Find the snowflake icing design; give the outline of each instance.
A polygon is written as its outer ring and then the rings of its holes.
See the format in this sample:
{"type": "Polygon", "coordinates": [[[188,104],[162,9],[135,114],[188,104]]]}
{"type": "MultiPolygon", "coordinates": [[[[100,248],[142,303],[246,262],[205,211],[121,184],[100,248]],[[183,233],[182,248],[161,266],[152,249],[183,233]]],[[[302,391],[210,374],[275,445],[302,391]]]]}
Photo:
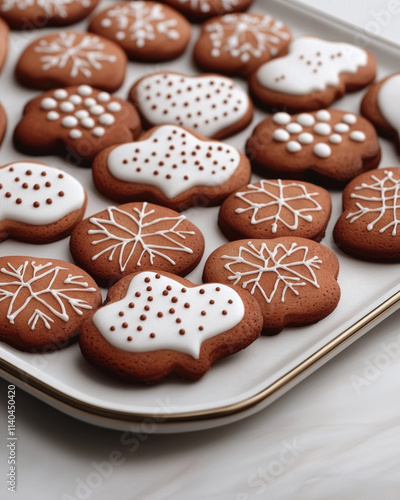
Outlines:
{"type": "Polygon", "coordinates": [[[41,57],[42,69],[45,71],[54,68],[64,68],[70,61],[72,64],[70,75],[71,79],[77,77],[80,73],[87,78],[92,77],[92,69],[101,70],[103,61],[114,63],[116,60],[116,56],[103,53],[104,45],[99,38],[88,34],[79,41],[74,33],[61,32],[58,38],[50,41],[41,40],[39,46],[35,47],[35,52],[47,54],[41,57]]]}
{"type": "Polygon", "coordinates": [[[103,28],[109,28],[116,24],[118,30],[115,36],[117,40],[124,40],[127,36],[136,43],[137,47],[144,47],[147,40],[154,40],[157,33],[164,35],[169,39],[175,40],[180,37],[179,33],[175,28],[178,23],[176,19],[166,19],[164,8],[161,4],[157,4],[150,6],[143,2],[140,1],[136,2],[123,2],[127,5],[119,5],[107,11],[106,17],[103,19],[101,24],[103,28]]]}
{"type": "Polygon", "coordinates": [[[251,184],[247,186],[248,191],[236,193],[236,197],[249,205],[244,208],[238,208],[234,211],[239,214],[252,211],[250,224],[259,224],[271,221],[271,229],[272,233],[276,233],[278,228],[278,222],[282,223],[285,227],[291,230],[297,229],[300,219],[307,222],[312,222],[313,218],[310,212],[322,211],[322,207],[314,198],[320,194],[317,192],[308,192],[304,185],[295,183],[284,184],[280,178],[275,181],[261,180],[259,185],[251,184]],[[265,202],[257,202],[252,200],[253,195],[257,196],[261,194],[267,198],[265,202]],[[285,196],[285,190],[289,190],[295,188],[299,193],[291,196],[285,196]],[[262,210],[266,208],[269,213],[272,207],[276,209],[274,214],[262,216],[262,210]],[[308,205],[301,208],[297,208],[291,204],[296,205],[298,201],[309,202],[308,205]],[[287,217],[289,214],[290,220],[287,217]]]}
{"type": "Polygon", "coordinates": [[[68,13],[67,7],[74,3],[79,3],[85,8],[89,8],[91,4],[90,0],[4,0],[1,6],[1,10],[5,12],[9,11],[15,8],[20,10],[24,10],[35,5],[44,10],[46,16],[55,16],[57,15],[64,18],[67,17],[68,13]]]}
{"type": "Polygon", "coordinates": [[[17,317],[33,301],[37,302],[37,306],[34,310],[28,321],[31,330],[35,330],[38,320],[42,321],[46,329],[50,329],[55,317],[65,322],[69,320],[66,304],[70,306],[76,314],[83,315],[82,309],[93,309],[85,300],[74,297],[74,293],[95,292],[96,288],[90,288],[87,282],[81,281],[84,277],[69,275],[62,281],[66,288],[53,288],[54,283],[59,276],[60,271],[67,270],[67,268],[53,266],[51,262],[44,264],[36,265],[34,261],[26,261],[16,269],[9,262],[6,267],[0,270],[3,275],[11,276],[15,281],[0,281],[0,302],[11,299],[6,316],[10,324],[14,324],[17,317]],[[32,268],[32,277],[27,279],[26,274],[30,264],[32,268]],[[45,286],[40,287],[40,280],[47,282],[45,286]],[[46,302],[46,295],[52,301],[46,302]],[[58,307],[52,304],[56,300],[58,307]]]}
{"type": "Polygon", "coordinates": [[[107,207],[108,219],[92,217],[89,221],[99,229],[88,230],[88,234],[105,236],[100,239],[91,242],[93,246],[104,242],[111,243],[91,259],[95,260],[104,254],[109,253],[108,261],[112,261],[115,253],[119,252],[118,260],[121,273],[125,270],[135,251],[141,248],[141,253],[135,265],[140,266],[143,256],[148,255],[152,266],[156,256],[166,260],[175,266],[175,261],[166,252],[173,251],[189,253],[193,253],[192,249],[184,245],[183,241],[177,239],[185,240],[187,235],[195,235],[195,231],[180,230],[179,226],[187,219],[184,215],[173,217],[162,217],[146,222],[146,218],[155,213],[154,209],[146,211],[148,203],[144,202],[140,210],[134,207],[132,214],[115,207],[107,207]],[[116,213],[127,218],[127,225],[117,222],[115,218],[116,213]],[[150,241],[154,237],[165,240],[165,245],[150,241]],[[155,229],[159,224],[164,225],[163,229],[155,229]],[[119,234],[122,230],[123,236],[113,233],[116,229],[119,234]],[[136,225],[136,229],[131,228],[136,225]]]}
{"type": "Polygon", "coordinates": [[[272,301],[281,283],[283,285],[280,302],[284,302],[287,290],[291,290],[295,295],[299,295],[299,291],[295,288],[309,285],[319,288],[315,271],[322,262],[317,255],[309,257],[309,248],[292,243],[288,249],[282,244],[277,244],[272,250],[263,242],[258,250],[252,242],[248,242],[248,247],[240,247],[237,256],[222,255],[222,259],[231,261],[224,266],[231,274],[228,278],[235,285],[241,284],[243,288],[248,288],[252,295],[257,289],[269,305],[272,301]],[[271,278],[272,289],[267,291],[267,283],[261,284],[261,280],[266,275],[271,278]],[[245,270],[242,269],[245,264],[245,270]],[[237,265],[239,270],[235,269],[237,265]]]}
{"type": "Polygon", "coordinates": [[[350,219],[350,223],[354,223],[358,219],[367,214],[376,214],[376,218],[372,222],[367,225],[367,230],[371,231],[374,227],[382,218],[385,214],[390,213],[393,220],[378,231],[382,233],[392,227],[392,236],[396,236],[397,232],[397,228],[400,223],[398,216],[398,212],[400,209],[400,179],[393,179],[393,171],[384,171],[385,176],[380,179],[374,175],[371,175],[372,184],[364,183],[354,188],[355,192],[351,193],[350,197],[357,200],[362,200],[355,203],[358,211],[349,213],[345,219],[350,219]],[[368,195],[358,194],[361,190],[373,191],[368,195]],[[363,205],[363,201],[368,202],[369,206],[363,205]]]}
{"type": "MultiPolygon", "coordinates": [[[[192,11],[199,11],[205,13],[210,12],[211,8],[209,0],[179,0],[179,3],[184,4],[190,3],[190,7],[192,11]]],[[[221,8],[225,11],[230,11],[238,5],[238,0],[221,0],[221,8]]]]}
{"type": "Polygon", "coordinates": [[[260,58],[268,48],[271,55],[274,56],[278,53],[278,47],[281,42],[285,40],[289,40],[290,36],[287,32],[283,30],[285,24],[269,16],[259,17],[243,14],[237,16],[228,14],[222,17],[220,21],[207,25],[207,29],[212,46],[211,55],[214,57],[219,57],[227,51],[233,58],[240,58],[242,62],[248,62],[251,57],[260,58]]]}

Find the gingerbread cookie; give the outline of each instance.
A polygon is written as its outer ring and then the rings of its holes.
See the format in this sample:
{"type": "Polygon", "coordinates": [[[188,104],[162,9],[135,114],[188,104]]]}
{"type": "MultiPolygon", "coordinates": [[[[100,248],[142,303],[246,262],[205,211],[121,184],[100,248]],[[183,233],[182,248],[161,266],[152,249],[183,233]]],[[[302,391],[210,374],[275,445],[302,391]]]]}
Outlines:
{"type": "Polygon", "coordinates": [[[216,141],[211,141],[198,134],[174,125],[164,125],[152,129],[143,134],[138,141],[108,148],[102,151],[95,159],[92,167],[94,182],[101,193],[119,202],[146,200],[160,204],[176,210],[182,210],[194,205],[210,206],[218,204],[237,188],[250,180],[251,171],[250,163],[244,155],[232,146],[216,141]]]}
{"type": "Polygon", "coordinates": [[[184,52],[191,36],[191,26],[185,18],[172,8],[157,2],[141,1],[127,1],[115,3],[110,7],[96,15],[90,23],[89,30],[110,39],[121,46],[130,59],[149,62],[166,61],[176,58],[184,52]]]}
{"type": "Polygon", "coordinates": [[[253,0],[162,0],[166,3],[180,11],[192,22],[197,23],[202,22],[210,18],[223,15],[227,13],[238,12],[244,12],[252,4],[253,0]]]}
{"type": "Polygon", "coordinates": [[[309,178],[333,186],[337,183],[346,183],[364,171],[377,167],[380,161],[381,154],[380,147],[376,132],[372,124],[362,117],[343,111],[331,109],[298,114],[292,116],[284,112],[279,112],[260,123],[255,129],[246,146],[248,156],[253,161],[253,165],[263,176],[283,177],[291,179],[302,179],[309,178]]]}
{"type": "Polygon", "coordinates": [[[336,100],[342,97],[345,93],[362,89],[374,80],[376,73],[376,62],[374,56],[369,52],[352,44],[344,43],[330,42],[317,38],[306,36],[295,39],[289,46],[287,55],[266,63],[251,75],[249,82],[251,92],[261,103],[272,109],[283,109],[290,112],[306,111],[324,108],[329,106],[336,100]]]}
{"type": "Polygon", "coordinates": [[[204,239],[200,230],[183,215],[167,208],[144,202],[109,207],[82,221],[73,231],[70,242],[70,249],[75,262],[84,269],[100,284],[108,287],[116,281],[130,273],[152,269],[163,270],[184,276],[196,267],[204,253],[204,239]]]}
{"type": "Polygon", "coordinates": [[[32,257],[14,256],[4,257],[0,258],[0,340],[20,350],[33,352],[50,351],[66,347],[79,332],[82,323],[92,311],[99,307],[101,303],[101,294],[95,283],[90,276],[74,265],[60,260],[32,257]]]}
{"type": "Polygon", "coordinates": [[[2,69],[6,59],[8,50],[8,44],[9,30],[7,25],[0,17],[0,73],[2,69]]]}
{"type": "Polygon", "coordinates": [[[314,241],[296,237],[284,237],[267,240],[263,239],[241,240],[228,243],[216,249],[209,257],[204,268],[203,281],[208,282],[216,281],[227,284],[240,286],[252,294],[259,304],[264,318],[264,333],[270,335],[278,334],[285,326],[300,326],[312,324],[321,320],[333,312],[337,305],[340,297],[340,289],[337,280],[339,264],[334,252],[314,241]]]}
{"type": "Polygon", "coordinates": [[[198,66],[204,70],[231,75],[248,76],[264,63],[275,57],[286,53],[287,47],[291,40],[291,30],[281,22],[266,14],[246,13],[237,14],[229,14],[211,19],[202,25],[201,34],[194,48],[194,59],[198,66]]]}
{"type": "Polygon", "coordinates": [[[145,127],[149,128],[155,125],[168,124],[176,124],[192,130],[209,138],[220,139],[233,135],[246,127],[251,122],[253,114],[253,106],[246,92],[231,79],[217,75],[203,74],[195,76],[188,76],[171,72],[160,72],[142,78],[133,85],[129,97],[141,115],[145,127]]]}
{"type": "Polygon", "coordinates": [[[4,138],[7,126],[7,117],[4,109],[0,102],[0,146],[4,138]]]}
{"type": "Polygon", "coordinates": [[[77,180],[67,173],[56,168],[41,163],[31,162],[16,162],[0,167],[0,242],[9,237],[15,239],[32,243],[48,243],[59,240],[70,234],[74,226],[83,218],[87,201],[85,190],[77,180]]]}
{"type": "Polygon", "coordinates": [[[230,240],[246,238],[271,238],[287,236],[297,236],[320,241],[324,236],[331,212],[331,199],[328,191],[318,186],[306,182],[276,179],[263,179],[258,182],[253,183],[243,187],[232,194],[226,199],[220,209],[218,223],[223,234],[230,240]]]}
{"type": "Polygon", "coordinates": [[[110,92],[117,90],[122,84],[125,76],[126,66],[126,56],[120,47],[105,38],[86,33],[74,31],[59,31],[61,32],[39,38],[29,45],[22,54],[17,64],[15,74],[19,82],[28,87],[46,89],[76,85],[87,84],[96,88],[110,92]]]}
{"type": "Polygon", "coordinates": [[[3,17],[12,29],[34,29],[45,28],[51,26],[63,26],[73,24],[85,18],[91,13],[98,3],[98,0],[0,0],[0,16],[3,17]]]}
{"type": "Polygon", "coordinates": [[[107,305],[99,309],[82,326],[80,337],[80,348],[87,361],[109,376],[129,382],[154,383],[172,374],[184,379],[197,380],[203,376],[215,361],[243,349],[259,337],[262,326],[262,317],[257,303],[250,294],[240,289],[218,284],[196,285],[184,279],[165,272],[156,273],[147,271],[126,276],[109,290],[107,305]]]}
{"type": "Polygon", "coordinates": [[[384,261],[400,261],[400,221],[397,217],[399,212],[398,197],[400,186],[400,167],[371,170],[359,176],[349,183],[343,193],[343,211],[334,228],[334,239],[338,247],[345,252],[362,259],[384,261]]]}
{"type": "Polygon", "coordinates": [[[400,151],[400,109],[399,105],[400,93],[400,72],[389,76],[371,87],[366,94],[361,105],[361,113],[375,125],[379,133],[395,141],[398,148],[400,151]]]}
{"type": "Polygon", "coordinates": [[[35,155],[61,154],[68,157],[72,161],[79,164],[84,164],[92,160],[99,151],[111,145],[130,141],[137,136],[141,129],[140,119],[132,105],[121,99],[112,96],[106,92],[95,89],[87,85],[80,85],[49,91],[34,99],[25,106],[23,117],[17,126],[14,133],[14,141],[16,148],[26,154],[35,155]]]}

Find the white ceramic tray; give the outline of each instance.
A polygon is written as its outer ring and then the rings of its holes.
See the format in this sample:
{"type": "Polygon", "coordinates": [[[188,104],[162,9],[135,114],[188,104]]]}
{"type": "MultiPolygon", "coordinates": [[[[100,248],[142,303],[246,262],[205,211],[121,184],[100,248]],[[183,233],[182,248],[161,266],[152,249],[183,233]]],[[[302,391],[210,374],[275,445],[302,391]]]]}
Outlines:
{"type": "MultiPolygon", "coordinates": [[[[341,208],[341,194],[333,191],[333,213],[323,243],[337,252],[341,266],[339,282],[343,294],[338,307],[331,316],[311,327],[286,329],[277,337],[262,337],[245,350],[218,362],[199,382],[166,381],[153,387],[143,387],[122,385],[107,378],[85,363],[77,345],[49,354],[34,354],[22,353],[4,344],[0,346],[0,373],[4,378],[51,405],[72,416],[97,425],[116,429],[146,432],[180,432],[215,427],[243,418],[264,408],[335,355],[400,306],[400,264],[382,264],[361,262],[346,256],[336,249],[332,239],[332,230],[341,208]]],[[[13,150],[11,138],[13,129],[20,117],[23,105],[37,93],[18,86],[13,78],[14,63],[24,47],[33,39],[52,30],[28,33],[13,33],[7,63],[0,79],[0,99],[5,106],[9,120],[8,132],[0,152],[0,164],[28,158],[13,150]]],[[[295,2],[257,0],[251,10],[267,12],[284,21],[292,28],[294,35],[311,34],[336,41],[354,42],[354,30],[335,21],[326,19],[295,2]]],[[[206,235],[206,250],[202,262],[187,278],[200,283],[203,265],[210,252],[226,241],[217,228],[217,208],[192,208],[185,213],[206,235]]],[[[154,66],[130,62],[124,86],[117,94],[125,98],[132,83],[141,76],[152,71],[166,69],[195,75],[196,70],[191,61],[191,48],[199,33],[197,26],[193,32],[192,45],[178,61],[154,66]]],[[[26,255],[50,257],[72,260],[68,248],[68,239],[53,244],[38,246],[9,241],[0,244],[0,255],[26,255]]],[[[90,170],[76,167],[55,156],[38,159],[68,171],[84,184],[89,196],[87,216],[105,208],[111,202],[98,194],[93,185],[90,170]]],[[[398,49],[379,40],[370,40],[367,47],[377,55],[379,63],[379,78],[398,70],[398,49]]],[[[267,115],[257,110],[252,124],[245,131],[226,141],[239,148],[243,147],[255,124],[267,115]]],[[[380,167],[398,165],[394,145],[382,139],[383,158],[380,167]]],[[[357,113],[362,96],[361,92],[345,97],[334,106],[357,113]]],[[[103,0],[98,8],[103,8],[112,2],[103,0]]],[[[85,31],[86,23],[82,22],[78,27],[85,31]]]]}

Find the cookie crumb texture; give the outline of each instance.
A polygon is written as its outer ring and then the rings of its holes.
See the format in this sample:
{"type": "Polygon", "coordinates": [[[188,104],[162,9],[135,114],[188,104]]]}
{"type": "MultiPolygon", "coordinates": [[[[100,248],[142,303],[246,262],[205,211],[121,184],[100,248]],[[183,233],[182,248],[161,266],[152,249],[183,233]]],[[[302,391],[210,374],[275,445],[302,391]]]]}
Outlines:
{"type": "Polygon", "coordinates": [[[324,236],[331,212],[331,199],[328,191],[318,186],[306,182],[276,179],[263,180],[242,187],[226,199],[220,209],[218,222],[221,230],[229,240],[248,238],[273,238],[285,236],[297,236],[320,241],[324,236]]]}
{"type": "Polygon", "coordinates": [[[78,222],[83,218],[87,202],[87,198],[84,188],[74,177],[63,171],[41,163],[31,162],[17,162],[0,167],[0,241],[10,238],[31,243],[48,243],[59,240],[69,235],[78,222]]]}
{"type": "Polygon", "coordinates": [[[339,269],[338,259],[332,251],[317,242],[297,237],[283,237],[269,240],[256,239],[235,241],[221,246],[210,255],[205,265],[203,276],[205,282],[217,281],[221,283],[239,286],[251,294],[257,301],[262,311],[264,322],[263,334],[275,335],[288,326],[303,326],[318,322],[333,312],[340,300],[340,290],[337,280],[339,269]]]}
{"type": "Polygon", "coordinates": [[[196,76],[190,76],[169,72],[161,72],[142,78],[132,86],[129,97],[142,117],[144,125],[148,128],[155,125],[174,124],[190,129],[207,137],[215,139],[221,139],[235,134],[246,127],[252,121],[253,111],[253,106],[246,92],[236,83],[232,79],[218,75],[201,74],[196,76]]]}
{"type": "Polygon", "coordinates": [[[246,156],[232,146],[216,141],[211,141],[200,135],[183,128],[172,125],[164,125],[152,129],[142,135],[138,141],[108,148],[100,153],[93,162],[93,175],[95,183],[100,192],[111,198],[121,202],[145,200],[154,202],[176,210],[182,210],[194,205],[209,206],[218,204],[237,188],[250,180],[251,171],[250,163],[246,156]]]}
{"type": "Polygon", "coordinates": [[[0,340],[22,351],[39,352],[49,352],[66,347],[78,333],[82,323],[91,311],[95,310],[101,305],[101,294],[92,278],[83,271],[74,265],[60,260],[17,256],[0,257],[0,340]]]}
{"type": "Polygon", "coordinates": [[[183,13],[191,22],[198,23],[210,18],[228,13],[245,11],[252,4],[253,0],[165,0],[163,1],[183,13]]]}
{"type": "Polygon", "coordinates": [[[400,262],[400,226],[398,196],[400,185],[400,167],[378,169],[362,174],[349,183],[343,193],[343,211],[334,228],[334,239],[338,247],[345,252],[363,260],[400,262]]]}
{"type": "Polygon", "coordinates": [[[197,266],[204,252],[204,239],[199,229],[184,216],[167,208],[145,202],[141,203],[130,203],[116,207],[112,206],[82,221],[74,230],[70,242],[71,253],[76,263],[94,277],[98,283],[108,287],[115,282],[130,273],[152,269],[164,270],[183,276],[187,274],[197,266]]]}
{"type": "Polygon", "coordinates": [[[87,17],[94,9],[98,5],[98,0],[0,0],[0,16],[9,24],[12,29],[38,29],[53,26],[63,26],[73,24],[87,17]]]}
{"type": "Polygon", "coordinates": [[[140,272],[122,279],[110,289],[107,304],[94,313],[81,328],[80,347],[86,360],[111,377],[130,382],[154,383],[172,374],[184,379],[197,380],[203,376],[215,361],[243,349],[259,337],[262,326],[262,317],[256,301],[242,290],[219,284],[196,285],[182,278],[163,272],[140,272]]]}
{"type": "Polygon", "coordinates": [[[113,144],[128,142],[137,136],[141,129],[140,119],[134,108],[127,102],[113,96],[106,92],[94,89],[88,85],[81,85],[49,91],[34,99],[25,106],[23,117],[17,126],[14,133],[14,142],[17,149],[26,154],[39,155],[61,154],[78,165],[85,165],[92,160],[99,151],[113,144]]]}
{"type": "Polygon", "coordinates": [[[332,109],[290,115],[284,111],[276,113],[259,124],[246,144],[247,154],[252,161],[253,166],[258,172],[266,177],[280,177],[292,179],[305,179],[329,186],[348,182],[353,178],[363,172],[377,167],[381,158],[381,150],[375,129],[371,123],[363,117],[344,111],[332,109]]]}
{"type": "Polygon", "coordinates": [[[182,54],[190,41],[191,33],[191,27],[187,20],[180,13],[169,7],[158,2],[146,1],[127,1],[115,3],[107,9],[102,11],[93,18],[89,26],[89,31],[99,34],[118,44],[126,53],[130,59],[149,62],[159,62],[171,60],[182,54]]]}

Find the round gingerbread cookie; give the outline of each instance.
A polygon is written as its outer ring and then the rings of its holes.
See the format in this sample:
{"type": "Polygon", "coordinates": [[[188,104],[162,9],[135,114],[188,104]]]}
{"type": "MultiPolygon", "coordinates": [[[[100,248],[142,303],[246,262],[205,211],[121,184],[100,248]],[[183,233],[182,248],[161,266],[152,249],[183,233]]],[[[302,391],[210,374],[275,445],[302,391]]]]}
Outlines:
{"type": "Polygon", "coordinates": [[[230,242],[216,249],[209,257],[205,265],[203,276],[204,283],[217,281],[221,283],[240,286],[251,294],[257,301],[262,311],[264,322],[264,334],[275,335],[287,326],[302,326],[312,324],[321,320],[333,312],[340,300],[340,290],[337,280],[339,269],[338,259],[330,249],[314,241],[297,237],[283,237],[272,239],[247,239],[230,242]]]}
{"type": "Polygon", "coordinates": [[[282,177],[292,179],[306,179],[333,187],[346,183],[364,171],[377,167],[381,157],[381,150],[376,132],[372,124],[361,116],[335,109],[290,115],[284,112],[276,113],[260,123],[255,129],[246,146],[246,150],[254,168],[266,177],[282,177]]]}
{"type": "Polygon", "coordinates": [[[221,207],[218,220],[219,226],[224,235],[230,240],[246,238],[273,238],[287,236],[297,236],[319,241],[324,237],[331,211],[331,199],[328,191],[318,186],[306,182],[276,179],[263,179],[241,188],[227,198],[221,207]]]}
{"type": "Polygon", "coordinates": [[[288,48],[288,54],[268,62],[259,67],[251,76],[249,80],[250,91],[260,104],[274,110],[281,109],[291,112],[307,111],[326,108],[346,93],[362,89],[374,80],[376,73],[376,61],[373,55],[364,49],[348,43],[332,42],[309,36],[303,36],[292,41],[288,48]]]}
{"type": "Polygon", "coordinates": [[[109,92],[113,92],[121,86],[125,77],[126,65],[126,55],[118,45],[102,37],[86,33],[74,31],[61,31],[37,39],[25,49],[18,61],[15,72],[17,80],[24,86],[46,90],[53,88],[85,84],[109,92]]]}
{"type": "Polygon", "coordinates": [[[338,247],[345,252],[358,258],[375,261],[400,261],[400,219],[398,219],[399,207],[397,199],[400,187],[400,167],[378,169],[367,172],[355,178],[345,189],[343,193],[343,211],[334,228],[334,239],[338,247]]]}
{"type": "Polygon", "coordinates": [[[110,39],[121,46],[125,51],[130,59],[151,62],[172,60],[182,54],[190,40],[191,32],[191,27],[187,20],[178,12],[167,6],[157,2],[141,0],[137,1],[127,1],[115,3],[110,7],[96,15],[92,20],[89,26],[89,30],[110,39]]]}
{"type": "Polygon", "coordinates": [[[146,271],[127,276],[110,288],[106,305],[96,311],[82,326],[80,336],[81,351],[87,361],[101,371],[114,378],[129,382],[155,383],[170,375],[189,380],[199,380],[218,359],[235,353],[245,348],[259,337],[262,326],[262,316],[257,303],[251,295],[239,288],[218,284],[196,285],[185,279],[168,273],[146,271]]]}
{"type": "Polygon", "coordinates": [[[118,206],[110,206],[79,223],[72,233],[70,244],[70,249],[75,262],[84,269],[100,284],[108,287],[116,281],[133,272],[156,269],[171,272],[178,275],[184,276],[196,267],[204,253],[204,239],[200,230],[183,215],[164,207],[145,202],[141,203],[130,203],[118,206]]]}
{"type": "Polygon", "coordinates": [[[285,53],[291,40],[291,33],[289,28],[280,21],[267,14],[247,13],[235,13],[213,18],[202,25],[200,36],[193,50],[194,60],[201,69],[231,75],[248,76],[264,63],[285,53]]]}
{"type": "Polygon", "coordinates": [[[101,193],[119,202],[148,200],[179,211],[194,206],[212,206],[218,204],[237,188],[250,180],[251,172],[250,162],[245,155],[232,146],[216,141],[211,141],[201,135],[174,125],[162,125],[146,132],[137,141],[107,148],[97,155],[92,166],[94,182],[101,193]]]}
{"type": "Polygon", "coordinates": [[[376,84],[372,85],[364,97],[361,106],[361,113],[373,123],[377,129],[379,133],[394,141],[400,151],[400,108],[399,104],[400,100],[400,73],[396,73],[387,77],[376,84]]]}
{"type": "Polygon", "coordinates": [[[83,186],[73,177],[67,173],[58,169],[41,163],[22,161],[8,164],[0,168],[0,241],[10,238],[31,243],[48,243],[59,240],[69,235],[77,223],[83,218],[87,202],[87,197],[83,186]]]}
{"type": "Polygon", "coordinates": [[[0,18],[0,73],[2,69],[6,59],[8,50],[8,45],[9,29],[6,23],[0,18]]]}
{"type": "Polygon", "coordinates": [[[101,304],[102,300],[100,291],[91,277],[73,264],[59,260],[43,258],[19,256],[1,256],[0,261],[0,340],[22,351],[39,352],[47,352],[66,347],[79,332],[82,324],[91,312],[97,309],[101,304]]]}
{"type": "Polygon", "coordinates": [[[252,4],[253,0],[162,0],[166,3],[180,11],[183,14],[192,22],[197,23],[202,22],[210,18],[234,12],[242,12],[248,9],[251,4],[252,4]]]}
{"type": "Polygon", "coordinates": [[[0,146],[5,136],[7,125],[7,117],[4,109],[0,102],[0,146]]]}
{"type": "Polygon", "coordinates": [[[26,154],[35,155],[61,154],[76,164],[86,166],[95,157],[98,152],[111,145],[130,141],[137,136],[141,129],[140,119],[135,109],[130,103],[87,85],[79,85],[48,91],[28,103],[25,107],[23,116],[16,128],[14,134],[14,143],[17,149],[26,154]]]}
{"type": "Polygon", "coordinates": [[[203,74],[191,76],[166,71],[152,74],[139,79],[133,86],[129,95],[129,99],[135,106],[142,118],[144,127],[149,128],[156,125],[169,124],[175,124],[192,130],[208,138],[219,139],[225,138],[237,133],[248,126],[253,116],[253,105],[246,92],[232,79],[214,74],[203,74]]]}
{"type": "Polygon", "coordinates": [[[12,29],[36,29],[45,28],[51,26],[63,26],[73,24],[85,18],[91,13],[98,3],[98,0],[0,0],[0,16],[9,24],[12,29]]]}

